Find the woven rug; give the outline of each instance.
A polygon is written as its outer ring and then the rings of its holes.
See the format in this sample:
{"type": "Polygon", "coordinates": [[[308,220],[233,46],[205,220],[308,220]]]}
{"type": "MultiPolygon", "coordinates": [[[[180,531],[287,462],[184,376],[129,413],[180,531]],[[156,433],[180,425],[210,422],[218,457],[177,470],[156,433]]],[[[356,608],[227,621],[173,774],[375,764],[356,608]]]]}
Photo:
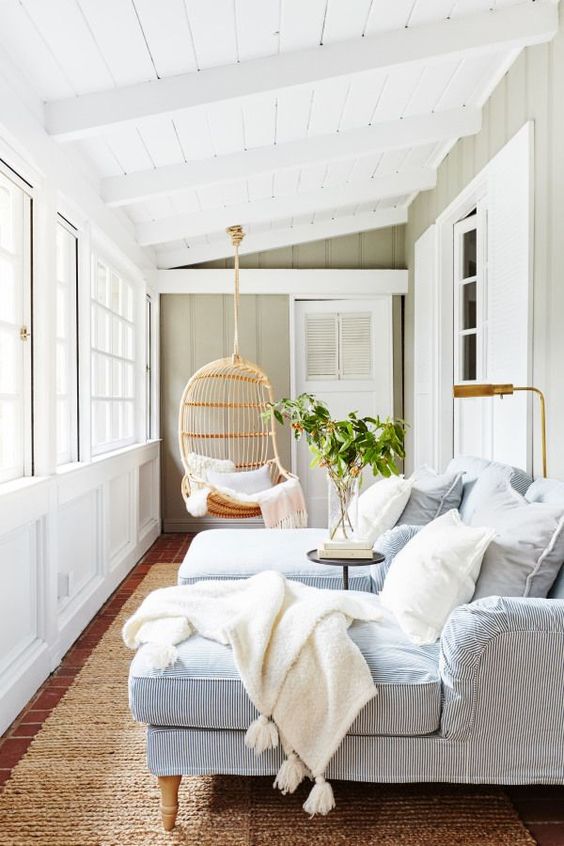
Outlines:
{"type": "Polygon", "coordinates": [[[180,792],[180,808],[176,829],[168,835],[161,828],[156,780],[145,768],[145,729],[131,720],[127,699],[127,672],[132,653],[121,644],[120,627],[150,590],[175,582],[177,564],[155,564],[92,653],[74,683],[39,731],[0,795],[0,845],[5,846],[235,846],[405,846],[531,846],[534,842],[502,790],[485,787],[441,785],[387,786],[338,782],[334,784],[338,808],[326,817],[309,820],[301,808],[309,788],[303,785],[294,795],[284,797],[272,788],[272,779],[227,777],[184,778],[180,792]]]}

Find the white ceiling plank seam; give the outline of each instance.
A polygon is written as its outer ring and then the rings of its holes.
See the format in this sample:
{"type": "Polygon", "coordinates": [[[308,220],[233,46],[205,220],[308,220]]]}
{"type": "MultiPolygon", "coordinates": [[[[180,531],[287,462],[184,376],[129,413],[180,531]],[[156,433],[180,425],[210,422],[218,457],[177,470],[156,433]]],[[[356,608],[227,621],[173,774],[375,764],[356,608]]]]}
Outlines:
{"type": "Polygon", "coordinates": [[[274,171],[278,172],[303,167],[323,161],[327,163],[351,160],[391,149],[402,149],[475,134],[481,129],[481,113],[479,109],[466,108],[384,122],[360,129],[303,139],[284,144],[247,150],[192,163],[174,164],[105,178],[101,182],[101,192],[105,202],[112,206],[127,205],[150,197],[181,192],[212,184],[232,181],[235,173],[238,179],[246,179],[274,171]]]}
{"type": "Polygon", "coordinates": [[[496,50],[511,49],[550,40],[558,30],[558,11],[554,4],[540,0],[433,23],[281,54],[234,64],[208,68],[198,73],[191,73],[50,102],[45,105],[45,119],[47,132],[61,140],[73,140],[102,132],[120,123],[134,122],[153,115],[172,114],[190,108],[318,82],[401,65],[435,61],[448,56],[464,56],[496,50]]]}
{"type": "Polygon", "coordinates": [[[436,183],[436,171],[429,168],[405,169],[402,173],[378,177],[367,181],[302,193],[287,197],[269,198],[252,203],[235,204],[227,207],[207,209],[197,213],[177,215],[136,225],[136,235],[139,245],[152,245],[222,230],[234,224],[244,225],[312,212],[316,213],[362,202],[397,196],[434,187],[436,183]]]}
{"type": "MultiPolygon", "coordinates": [[[[302,223],[290,227],[248,232],[240,248],[241,255],[264,251],[304,243],[331,238],[403,224],[407,222],[407,206],[392,208],[379,212],[369,212],[337,218],[330,221],[302,223]]],[[[159,267],[170,268],[232,256],[232,249],[228,240],[221,236],[204,244],[182,248],[158,250],[157,263],[159,267]]]]}

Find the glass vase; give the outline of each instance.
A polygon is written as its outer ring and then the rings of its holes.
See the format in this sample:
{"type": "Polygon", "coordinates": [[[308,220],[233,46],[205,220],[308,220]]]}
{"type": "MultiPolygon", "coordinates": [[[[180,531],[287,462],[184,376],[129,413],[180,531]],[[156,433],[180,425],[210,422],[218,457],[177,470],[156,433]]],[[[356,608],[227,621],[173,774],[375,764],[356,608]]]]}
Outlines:
{"type": "Polygon", "coordinates": [[[343,478],[334,478],[328,475],[328,517],[329,539],[336,541],[351,540],[355,533],[357,526],[359,483],[359,477],[347,476],[343,478]]]}

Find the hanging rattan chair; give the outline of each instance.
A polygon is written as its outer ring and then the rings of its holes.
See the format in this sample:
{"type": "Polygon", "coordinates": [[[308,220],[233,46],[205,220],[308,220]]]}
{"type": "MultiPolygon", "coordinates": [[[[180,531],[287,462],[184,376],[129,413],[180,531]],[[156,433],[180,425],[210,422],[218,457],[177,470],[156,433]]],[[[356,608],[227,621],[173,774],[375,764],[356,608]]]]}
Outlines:
{"type": "Polygon", "coordinates": [[[235,251],[234,334],[233,356],[210,362],[196,372],[187,383],[181,399],[179,413],[179,446],[185,473],[181,487],[185,503],[194,489],[208,488],[207,508],[209,514],[215,517],[236,519],[261,517],[259,503],[239,500],[212,485],[208,480],[194,474],[194,468],[190,466],[190,454],[218,460],[230,458],[237,470],[246,471],[269,465],[272,483],[276,484],[292,475],[282,467],[278,453],[274,420],[265,421],[262,416],[269,402],[275,400],[267,375],[256,365],[239,356],[238,321],[239,299],[239,263],[238,248],[245,234],[239,225],[228,229],[235,251]]]}

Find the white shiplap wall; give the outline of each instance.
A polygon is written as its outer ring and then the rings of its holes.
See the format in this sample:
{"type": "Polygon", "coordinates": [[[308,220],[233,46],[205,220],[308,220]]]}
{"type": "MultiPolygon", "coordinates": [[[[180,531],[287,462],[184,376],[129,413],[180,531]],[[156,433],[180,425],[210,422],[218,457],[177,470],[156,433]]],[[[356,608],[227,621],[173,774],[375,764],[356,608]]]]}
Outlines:
{"type": "MultiPolygon", "coordinates": [[[[564,143],[564,29],[561,22],[559,33],[551,43],[527,48],[502,80],[484,107],[484,124],[480,134],[457,143],[439,169],[437,188],[421,194],[410,207],[406,250],[412,285],[415,241],[468,183],[527,120],[534,120],[534,268],[533,291],[533,383],[546,392],[548,408],[549,475],[564,479],[564,443],[559,435],[564,426],[564,394],[562,386],[564,291],[561,272],[564,265],[564,242],[562,238],[562,220],[564,216],[564,161],[562,154],[564,143]]],[[[412,286],[406,304],[406,420],[412,420],[414,299],[412,286]]],[[[540,434],[536,418],[533,442],[535,471],[540,472],[540,434]]]]}

